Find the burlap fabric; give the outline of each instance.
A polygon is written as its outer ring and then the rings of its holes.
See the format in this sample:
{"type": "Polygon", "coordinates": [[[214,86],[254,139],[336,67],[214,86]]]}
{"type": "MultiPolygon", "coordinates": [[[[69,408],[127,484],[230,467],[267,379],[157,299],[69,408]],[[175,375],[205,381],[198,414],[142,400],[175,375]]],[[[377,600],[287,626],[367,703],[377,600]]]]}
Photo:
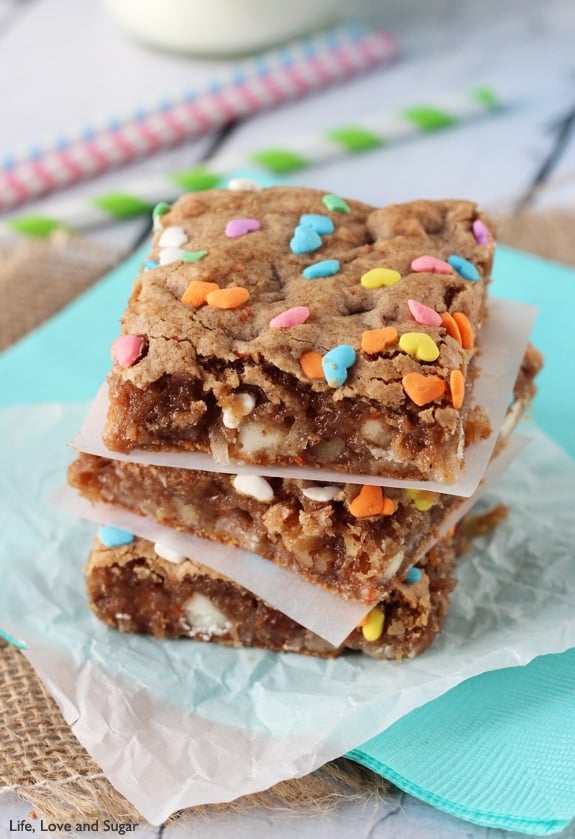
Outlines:
{"type": "MultiPolygon", "coordinates": [[[[36,813],[52,821],[104,818],[120,821],[140,821],[140,815],[110,784],[65,723],[54,700],[49,696],[22,653],[0,642],[0,785],[27,799],[36,813]]],[[[60,237],[50,243],[23,243],[10,253],[0,253],[0,350],[42,322],[92,283],[117,260],[118,254],[101,250],[77,238],[60,237]]],[[[334,806],[342,798],[379,796],[385,794],[386,784],[381,778],[349,761],[338,760],[303,778],[281,783],[265,793],[243,798],[225,808],[241,811],[252,806],[306,811],[334,806]]],[[[499,241],[566,264],[575,265],[575,212],[555,211],[544,213],[526,212],[499,220],[499,241]]],[[[220,809],[215,806],[201,809],[207,813],[220,809]]]]}

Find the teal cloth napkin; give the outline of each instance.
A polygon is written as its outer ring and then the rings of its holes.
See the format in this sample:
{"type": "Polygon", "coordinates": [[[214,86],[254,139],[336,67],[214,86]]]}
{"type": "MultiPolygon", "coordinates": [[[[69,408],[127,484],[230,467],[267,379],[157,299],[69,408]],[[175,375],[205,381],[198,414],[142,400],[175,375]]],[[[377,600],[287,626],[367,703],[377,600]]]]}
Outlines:
{"type": "Polygon", "coordinates": [[[452,815],[477,824],[535,835],[546,835],[563,830],[575,816],[575,648],[562,654],[543,656],[523,667],[488,672],[464,682],[439,698],[409,713],[381,734],[346,756],[376,771],[405,791],[452,815]]]}
{"type": "MultiPolygon", "coordinates": [[[[467,681],[445,695],[415,711],[349,755],[416,796],[463,819],[483,825],[542,835],[562,830],[575,816],[575,649],[559,655],[544,656],[525,667],[492,672],[467,681]]],[[[109,346],[118,333],[118,321],[128,299],[135,274],[147,251],[145,246],[56,316],[0,356],[0,406],[46,402],[76,402],[92,398],[110,367],[109,346]]],[[[507,248],[498,249],[492,294],[534,304],[540,309],[532,340],[545,354],[546,366],[540,377],[534,414],[538,424],[573,456],[575,452],[575,401],[564,371],[570,359],[573,307],[575,303],[575,270],[507,248]]]]}

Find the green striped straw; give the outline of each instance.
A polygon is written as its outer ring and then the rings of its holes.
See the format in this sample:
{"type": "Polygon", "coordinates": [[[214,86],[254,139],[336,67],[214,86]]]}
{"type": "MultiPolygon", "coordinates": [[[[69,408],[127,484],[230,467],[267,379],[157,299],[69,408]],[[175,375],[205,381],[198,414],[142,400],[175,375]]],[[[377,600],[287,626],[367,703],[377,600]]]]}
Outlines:
{"type": "Polygon", "coordinates": [[[343,156],[354,155],[450,128],[468,120],[499,110],[502,103],[490,88],[480,87],[391,112],[371,114],[345,125],[338,126],[320,134],[295,137],[280,145],[261,149],[247,154],[223,154],[216,157],[208,164],[135,183],[118,192],[111,192],[77,202],[59,202],[45,215],[26,214],[10,218],[0,226],[0,236],[19,234],[40,238],[48,238],[56,229],[86,230],[137,217],[150,212],[158,202],[172,200],[181,193],[205,190],[223,185],[239,170],[247,166],[265,176],[286,176],[343,156]]]}

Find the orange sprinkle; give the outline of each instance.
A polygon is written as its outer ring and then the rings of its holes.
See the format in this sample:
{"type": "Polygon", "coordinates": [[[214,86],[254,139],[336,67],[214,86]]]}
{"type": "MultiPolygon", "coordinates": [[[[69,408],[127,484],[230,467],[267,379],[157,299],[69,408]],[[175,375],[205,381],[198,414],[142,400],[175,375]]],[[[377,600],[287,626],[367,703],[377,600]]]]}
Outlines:
{"type": "Polygon", "coordinates": [[[472,349],[474,345],[474,336],[472,327],[470,321],[464,313],[458,312],[454,312],[453,317],[459,328],[461,335],[461,344],[464,349],[472,349]]]}
{"type": "Polygon", "coordinates": [[[196,308],[204,305],[208,294],[219,289],[219,287],[216,283],[194,280],[189,284],[181,298],[181,302],[196,308]]]}
{"type": "Polygon", "coordinates": [[[369,354],[375,354],[380,352],[388,346],[396,341],[398,333],[396,327],[383,327],[363,332],[361,339],[361,347],[363,351],[369,354]]]}
{"type": "Polygon", "coordinates": [[[446,329],[447,333],[452,337],[460,344],[462,343],[460,328],[452,315],[448,312],[441,313],[442,326],[446,329]]]}
{"type": "Polygon", "coordinates": [[[410,399],[418,405],[422,406],[442,397],[446,388],[445,382],[437,376],[433,375],[425,376],[416,372],[412,372],[405,375],[402,380],[403,388],[410,399]]]}
{"type": "Polygon", "coordinates": [[[357,518],[362,518],[379,515],[391,515],[395,512],[396,506],[392,500],[384,497],[382,488],[378,486],[367,485],[363,485],[358,495],[354,498],[350,504],[350,511],[353,516],[357,518]]]}
{"type": "Polygon", "coordinates": [[[209,293],[206,298],[208,304],[220,309],[234,309],[240,306],[248,300],[250,295],[246,288],[239,286],[231,286],[233,287],[215,290],[209,293]]]}
{"type": "Polygon", "coordinates": [[[450,382],[451,400],[454,408],[458,409],[461,408],[464,400],[465,390],[465,380],[463,375],[460,370],[456,369],[450,372],[450,382]]]}
{"type": "Polygon", "coordinates": [[[322,356],[318,353],[314,351],[309,351],[300,356],[300,364],[304,373],[310,378],[324,378],[324,374],[322,364],[322,356]]]}

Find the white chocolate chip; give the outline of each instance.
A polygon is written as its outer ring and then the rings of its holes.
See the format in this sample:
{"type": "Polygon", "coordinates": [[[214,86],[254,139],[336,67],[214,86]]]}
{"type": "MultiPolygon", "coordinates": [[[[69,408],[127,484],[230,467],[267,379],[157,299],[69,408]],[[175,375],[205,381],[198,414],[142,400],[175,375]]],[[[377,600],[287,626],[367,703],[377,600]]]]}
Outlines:
{"type": "Polygon", "coordinates": [[[400,550],[390,558],[384,573],[385,580],[391,580],[397,573],[402,563],[404,556],[404,551],[400,550]]]}
{"type": "Polygon", "coordinates": [[[160,250],[159,259],[160,265],[166,265],[181,260],[183,251],[177,247],[165,247],[160,250]]]}
{"type": "Polygon", "coordinates": [[[254,181],[246,178],[234,178],[229,181],[228,185],[228,189],[232,191],[261,191],[262,187],[254,181]]]}
{"type": "Polygon", "coordinates": [[[241,425],[238,434],[238,441],[243,451],[250,455],[262,450],[270,452],[280,451],[285,442],[287,432],[280,426],[271,426],[254,422],[246,422],[241,425]]]}
{"type": "Polygon", "coordinates": [[[250,413],[255,406],[256,401],[254,396],[250,393],[237,393],[233,398],[233,401],[222,410],[222,420],[223,424],[226,428],[233,429],[238,428],[242,418],[250,413]]]}
{"type": "Polygon", "coordinates": [[[185,619],[191,630],[191,634],[221,635],[226,633],[230,629],[231,625],[225,615],[213,604],[209,598],[197,592],[195,592],[185,605],[185,619]]]}
{"type": "Polygon", "coordinates": [[[159,240],[159,247],[173,248],[177,248],[184,244],[188,241],[188,236],[182,227],[176,226],[172,226],[164,229],[159,240]]]}
{"type": "Polygon", "coordinates": [[[159,543],[155,543],[154,546],[155,553],[160,557],[164,559],[169,562],[176,564],[180,563],[184,561],[186,557],[180,554],[174,550],[170,548],[159,543]]]}
{"type": "Polygon", "coordinates": [[[248,474],[243,474],[235,476],[232,483],[235,490],[239,493],[253,498],[258,501],[268,503],[272,501],[274,497],[274,492],[267,480],[260,476],[248,474]]]}
{"type": "Polygon", "coordinates": [[[327,502],[333,500],[340,491],[340,487],[333,485],[327,486],[312,486],[302,490],[302,494],[307,498],[313,501],[322,502],[327,502]]]}

